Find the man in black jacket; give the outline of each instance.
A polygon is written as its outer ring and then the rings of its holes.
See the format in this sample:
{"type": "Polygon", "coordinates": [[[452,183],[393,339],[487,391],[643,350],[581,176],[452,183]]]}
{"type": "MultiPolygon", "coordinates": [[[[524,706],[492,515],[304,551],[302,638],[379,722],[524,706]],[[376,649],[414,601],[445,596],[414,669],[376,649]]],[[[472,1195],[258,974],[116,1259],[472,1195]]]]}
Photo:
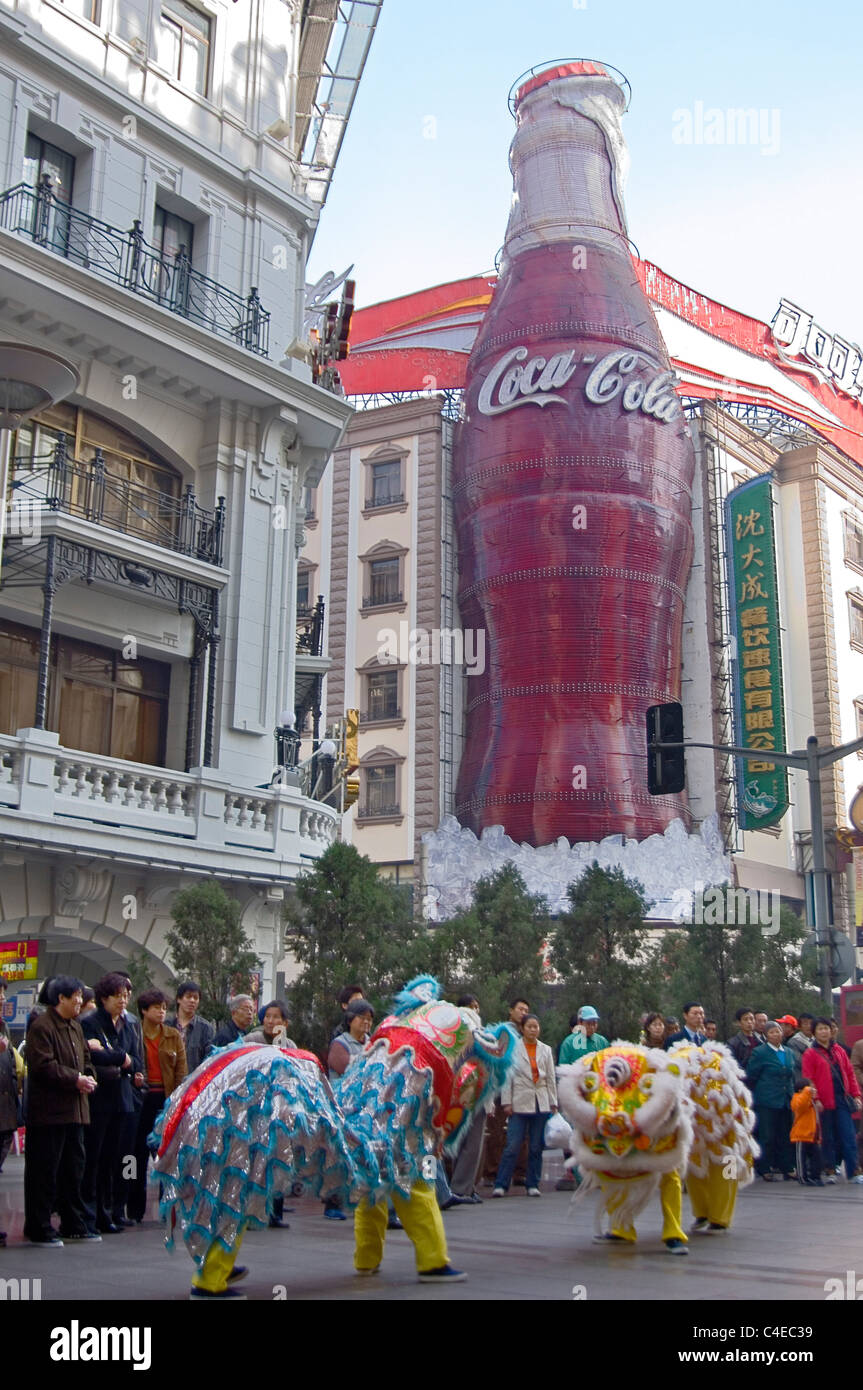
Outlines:
{"type": "Polygon", "coordinates": [[[121,1144],[129,1127],[127,1117],[134,1115],[133,1076],[143,1070],[142,1060],[137,1052],[137,1037],[134,1029],[124,1016],[128,998],[124,975],[111,971],[95,985],[96,1009],[83,1019],[81,1027],[89,1046],[99,1085],[90,1104],[90,1124],[85,1134],[86,1162],[82,1192],[90,1229],[106,1234],[118,1234],[124,1227],[113,1219],[123,1182],[124,1151],[121,1144]]]}
{"type": "Polygon", "coordinates": [[[739,1032],[728,1042],[728,1047],[741,1069],[748,1075],[749,1063],[756,1049],[762,1044],[755,1027],[755,1014],[751,1006],[743,1006],[735,1012],[735,1019],[739,1026],[739,1032]]]}
{"type": "Polygon", "coordinates": [[[216,1033],[213,1047],[223,1047],[240,1039],[250,1030],[255,1019],[255,1007],[254,1002],[249,994],[241,994],[233,997],[229,1004],[231,1015],[230,1022],[223,1024],[216,1033]]]}
{"type": "Polygon", "coordinates": [[[205,1057],[213,1044],[215,1031],[214,1025],[197,1014],[201,996],[200,985],[193,980],[185,980],[178,985],[176,995],[177,1013],[166,1019],[167,1024],[177,1028],[182,1038],[186,1053],[188,1072],[194,1071],[205,1057]]]}
{"type": "Polygon", "coordinates": [[[690,1043],[700,1046],[707,1039],[704,1030],[705,1013],[701,1002],[690,1002],[683,1005],[684,1028],[679,1032],[671,1035],[665,1042],[665,1050],[669,1050],[679,1043],[690,1043]]]}

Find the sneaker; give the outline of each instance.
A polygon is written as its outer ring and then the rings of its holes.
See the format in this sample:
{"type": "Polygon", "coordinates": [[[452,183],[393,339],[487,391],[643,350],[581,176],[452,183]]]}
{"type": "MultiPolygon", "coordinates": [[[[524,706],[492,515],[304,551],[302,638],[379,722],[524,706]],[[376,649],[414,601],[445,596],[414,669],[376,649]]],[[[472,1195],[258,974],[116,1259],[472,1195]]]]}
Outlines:
{"type": "Polygon", "coordinates": [[[823,1180],[826,1185],[833,1185],[837,1184],[838,1180],[834,1173],[828,1173],[823,1180]]]}
{"type": "Polygon", "coordinates": [[[729,1228],[719,1223],[714,1223],[710,1222],[708,1229],[708,1233],[715,1235],[722,1235],[727,1234],[729,1228]]]}
{"type": "Polygon", "coordinates": [[[361,1277],[370,1277],[378,1274],[380,1270],[380,1265],[370,1268],[359,1268],[355,1269],[355,1275],[361,1277]]]}
{"type": "Polygon", "coordinates": [[[29,1241],[29,1245],[41,1248],[64,1248],[64,1242],[57,1234],[50,1236],[46,1236],[40,1239],[32,1240],[29,1241]]]}
{"type": "Polygon", "coordinates": [[[483,1203],[483,1199],[475,1192],[474,1192],[463,1199],[466,1203],[478,1205],[483,1203]]]}
{"type": "Polygon", "coordinates": [[[627,1241],[624,1237],[610,1233],[598,1233],[593,1236],[593,1242],[600,1244],[612,1243],[624,1246],[633,1245],[634,1247],[635,1242],[627,1241]]]}
{"type": "Polygon", "coordinates": [[[84,1232],[69,1234],[61,1232],[63,1242],[85,1242],[102,1243],[102,1235],[96,1232],[84,1231],[84,1232]]]}
{"type": "Polygon", "coordinates": [[[535,1187],[527,1188],[527,1195],[530,1197],[541,1197],[541,1192],[539,1188],[535,1187]]]}
{"type": "Polygon", "coordinates": [[[855,1184],[859,1185],[863,1184],[863,1174],[859,1174],[849,1180],[851,1182],[855,1184]]]}
{"type": "Polygon", "coordinates": [[[468,1276],[465,1272],[459,1271],[448,1265],[437,1268],[418,1272],[418,1282],[447,1284],[467,1281],[468,1276]]]}
{"type": "Polygon", "coordinates": [[[248,1295],[231,1287],[218,1292],[210,1291],[193,1285],[190,1291],[190,1299],[194,1300],[227,1301],[225,1300],[246,1301],[248,1295]]]}
{"type": "Polygon", "coordinates": [[[242,1266],[235,1266],[227,1276],[227,1282],[229,1286],[237,1283],[247,1277],[248,1273],[248,1267],[242,1266]]]}
{"type": "Polygon", "coordinates": [[[324,1215],[326,1219],[342,1221],[348,1220],[346,1215],[340,1208],[330,1207],[325,1209],[324,1215]]]}
{"type": "Polygon", "coordinates": [[[272,1229],[290,1229],[290,1224],[278,1218],[271,1216],[268,1221],[268,1227],[272,1229]]]}
{"type": "Polygon", "coordinates": [[[391,1213],[388,1218],[387,1227],[387,1231],[398,1231],[404,1229],[403,1225],[397,1215],[391,1213]]]}
{"type": "Polygon", "coordinates": [[[492,1198],[502,1198],[506,1196],[506,1190],[501,1187],[495,1187],[492,1192],[492,1198]]]}
{"type": "Polygon", "coordinates": [[[672,1255],[679,1256],[687,1256],[689,1252],[686,1244],[680,1238],[675,1238],[664,1241],[667,1252],[672,1255]]]}
{"type": "Polygon", "coordinates": [[[697,1218],[690,1227],[690,1233],[706,1233],[709,1227],[709,1223],[708,1218],[697,1218]]]}

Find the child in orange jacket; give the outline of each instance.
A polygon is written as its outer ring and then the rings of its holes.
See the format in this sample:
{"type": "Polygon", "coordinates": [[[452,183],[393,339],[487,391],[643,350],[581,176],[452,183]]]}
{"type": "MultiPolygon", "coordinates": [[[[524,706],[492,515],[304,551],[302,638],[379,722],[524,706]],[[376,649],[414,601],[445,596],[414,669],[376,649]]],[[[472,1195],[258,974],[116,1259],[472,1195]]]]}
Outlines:
{"type": "Polygon", "coordinates": [[[795,1118],[791,1128],[790,1137],[795,1146],[797,1179],[802,1185],[825,1186],[821,1176],[822,1164],[820,1141],[820,1124],[816,1103],[817,1095],[814,1083],[810,1080],[802,1079],[791,1099],[791,1108],[795,1118]]]}

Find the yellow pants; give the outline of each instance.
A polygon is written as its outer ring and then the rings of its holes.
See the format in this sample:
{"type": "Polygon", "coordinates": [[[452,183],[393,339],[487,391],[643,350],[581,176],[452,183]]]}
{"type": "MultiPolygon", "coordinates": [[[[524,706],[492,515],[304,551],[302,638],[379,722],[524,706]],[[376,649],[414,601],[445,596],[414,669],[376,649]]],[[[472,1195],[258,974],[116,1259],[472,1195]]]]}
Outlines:
{"type": "Polygon", "coordinates": [[[214,1293],[222,1293],[227,1287],[228,1276],[233,1269],[245,1232],[243,1227],[234,1247],[230,1252],[226,1251],[219,1245],[213,1245],[207,1253],[201,1270],[193,1279],[193,1286],[214,1293]]]}
{"type": "MultiPolygon", "coordinates": [[[[418,1181],[412,1188],[410,1198],[406,1199],[395,1191],[391,1192],[393,1204],[405,1230],[414,1246],[417,1269],[420,1273],[439,1268],[449,1263],[443,1223],[433,1187],[418,1181]]],[[[386,1200],[375,1205],[361,1204],[355,1212],[355,1268],[369,1270],[377,1268],[382,1261],[388,1217],[386,1200]]]]}
{"type": "MultiPolygon", "coordinates": [[[[662,1240],[677,1239],[687,1243],[687,1237],[681,1225],[682,1205],[682,1184],[680,1174],[676,1169],[662,1176],[659,1190],[663,1217],[662,1240]]],[[[623,1197],[612,1197],[607,1206],[608,1215],[611,1221],[611,1234],[634,1243],[638,1239],[633,1225],[613,1225],[614,1211],[622,1204],[623,1197]]]]}
{"type": "Polygon", "coordinates": [[[693,1215],[697,1219],[706,1219],[713,1224],[729,1228],[733,1219],[738,1188],[738,1180],[724,1178],[724,1171],[722,1165],[710,1163],[708,1167],[708,1175],[703,1178],[688,1174],[687,1179],[687,1188],[693,1215]]]}

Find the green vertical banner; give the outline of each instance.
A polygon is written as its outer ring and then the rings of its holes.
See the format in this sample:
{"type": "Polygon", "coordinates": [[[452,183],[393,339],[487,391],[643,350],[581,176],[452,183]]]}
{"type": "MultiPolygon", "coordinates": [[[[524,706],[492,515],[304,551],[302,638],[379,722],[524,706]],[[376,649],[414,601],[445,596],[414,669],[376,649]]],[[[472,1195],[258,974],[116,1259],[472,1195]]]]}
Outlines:
{"type": "Polygon", "coordinates": [[[734,698],[735,738],[736,745],[759,750],[759,758],[737,760],[738,819],[741,830],[757,830],[779,824],[789,805],[786,768],[769,761],[770,750],[786,751],[772,484],[770,473],[754,478],[731,491],[726,500],[726,516],[730,606],[735,645],[732,672],[734,698]]]}

